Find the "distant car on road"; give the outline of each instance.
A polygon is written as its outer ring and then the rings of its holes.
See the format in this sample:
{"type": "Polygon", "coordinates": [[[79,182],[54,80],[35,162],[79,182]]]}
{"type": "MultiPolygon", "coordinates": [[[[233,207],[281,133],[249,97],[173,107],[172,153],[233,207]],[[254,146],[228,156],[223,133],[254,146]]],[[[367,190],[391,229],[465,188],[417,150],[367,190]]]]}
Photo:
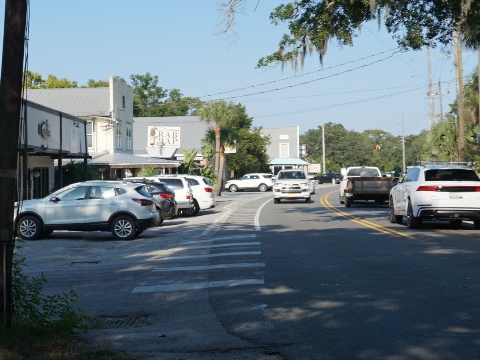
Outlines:
{"type": "Polygon", "coordinates": [[[448,220],[453,228],[459,228],[464,220],[473,221],[473,225],[476,230],[480,230],[480,179],[473,169],[465,166],[441,165],[419,165],[409,170],[401,181],[390,190],[390,222],[400,224],[405,216],[407,221],[407,227],[412,229],[421,227],[423,221],[432,220],[448,220]]]}
{"type": "Polygon", "coordinates": [[[323,173],[325,174],[313,176],[313,180],[318,184],[329,183],[335,184],[339,184],[342,178],[341,174],[333,173],[323,173]]]}
{"type": "Polygon", "coordinates": [[[293,170],[280,170],[278,174],[273,188],[274,201],[275,205],[279,203],[283,200],[290,200],[301,199],[308,203],[311,201],[311,186],[306,174],[303,170],[295,169],[293,170]]]}
{"type": "Polygon", "coordinates": [[[267,173],[254,173],[250,174],[246,174],[240,179],[233,180],[233,179],[227,181],[225,185],[225,189],[231,192],[235,192],[241,190],[258,190],[262,192],[272,189],[274,181],[273,180],[273,174],[267,173]]]}

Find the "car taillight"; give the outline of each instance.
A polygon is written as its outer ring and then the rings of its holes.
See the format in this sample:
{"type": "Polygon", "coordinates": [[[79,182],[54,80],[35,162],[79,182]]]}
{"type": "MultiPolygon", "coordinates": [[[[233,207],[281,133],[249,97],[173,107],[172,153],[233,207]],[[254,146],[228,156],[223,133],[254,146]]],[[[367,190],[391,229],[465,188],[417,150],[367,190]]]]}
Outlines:
{"type": "Polygon", "coordinates": [[[416,191],[437,191],[439,188],[439,186],[419,186],[416,191]]]}
{"type": "Polygon", "coordinates": [[[153,201],[152,200],[137,198],[132,198],[133,201],[141,204],[141,206],[149,206],[153,205],[153,201]]]}
{"type": "Polygon", "coordinates": [[[160,194],[162,198],[169,199],[173,196],[172,195],[167,193],[163,193],[161,194],[160,194]]]}
{"type": "Polygon", "coordinates": [[[186,198],[188,201],[191,197],[191,195],[187,194],[186,197],[186,198]]]}
{"type": "Polygon", "coordinates": [[[424,185],[426,186],[419,186],[416,191],[446,191],[453,192],[457,191],[474,192],[480,192],[480,186],[436,186],[432,185],[428,186],[424,185]]]}
{"type": "Polygon", "coordinates": [[[213,189],[208,187],[203,189],[208,193],[214,192],[213,191],[213,189]]]}

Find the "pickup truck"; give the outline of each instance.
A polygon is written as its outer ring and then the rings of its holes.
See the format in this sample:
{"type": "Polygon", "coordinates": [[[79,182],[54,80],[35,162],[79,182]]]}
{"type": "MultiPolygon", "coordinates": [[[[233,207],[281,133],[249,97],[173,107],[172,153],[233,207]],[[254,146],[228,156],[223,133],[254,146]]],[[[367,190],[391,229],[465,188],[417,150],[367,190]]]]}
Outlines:
{"type": "Polygon", "coordinates": [[[375,167],[357,166],[347,168],[344,177],[340,183],[339,194],[339,200],[341,204],[345,204],[346,207],[350,207],[354,200],[362,200],[364,201],[373,200],[378,204],[384,204],[389,198],[390,189],[395,185],[395,180],[390,177],[383,177],[379,169],[375,167]]]}

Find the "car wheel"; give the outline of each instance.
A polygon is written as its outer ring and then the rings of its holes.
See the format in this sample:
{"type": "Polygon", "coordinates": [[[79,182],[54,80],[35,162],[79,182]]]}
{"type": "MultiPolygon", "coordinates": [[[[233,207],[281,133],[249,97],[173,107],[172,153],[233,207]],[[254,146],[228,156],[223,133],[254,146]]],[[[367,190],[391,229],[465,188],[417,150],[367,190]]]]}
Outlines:
{"type": "Polygon", "coordinates": [[[232,192],[236,192],[238,191],[238,187],[235,185],[230,185],[229,187],[229,191],[232,192]]]}
{"type": "Polygon", "coordinates": [[[127,216],[119,216],[113,220],[111,227],[111,231],[114,237],[121,240],[130,240],[134,238],[137,232],[134,221],[131,217],[127,216]]]}
{"type": "Polygon", "coordinates": [[[351,207],[352,201],[352,199],[351,198],[347,198],[345,195],[344,199],[345,207],[351,207]]]}
{"type": "Polygon", "coordinates": [[[390,213],[390,223],[402,224],[403,216],[399,215],[396,215],[395,212],[393,204],[393,199],[390,199],[389,203],[390,213]]]}
{"type": "Polygon", "coordinates": [[[413,216],[413,209],[410,201],[408,202],[407,213],[407,217],[406,215],[407,221],[407,227],[411,229],[416,229],[420,227],[421,225],[421,219],[413,216]]]}
{"type": "Polygon", "coordinates": [[[260,184],[258,188],[259,191],[264,192],[268,190],[268,187],[264,184],[260,184]]]}
{"type": "Polygon", "coordinates": [[[480,220],[475,220],[473,221],[474,229],[479,230],[480,230],[480,220]]]}
{"type": "Polygon", "coordinates": [[[311,202],[311,198],[309,197],[305,199],[305,201],[306,203],[310,203],[311,202]]]}
{"type": "Polygon", "coordinates": [[[274,198],[274,203],[276,204],[280,203],[280,199],[278,198],[274,198]]]}
{"type": "Polygon", "coordinates": [[[188,216],[192,216],[198,214],[199,210],[200,210],[199,205],[196,199],[194,199],[194,204],[193,208],[192,208],[188,210],[183,210],[183,215],[188,216]]]}
{"type": "Polygon", "coordinates": [[[21,218],[19,222],[17,227],[18,229],[17,234],[18,232],[20,238],[27,240],[35,240],[39,238],[42,233],[41,226],[40,222],[38,218],[34,216],[26,216],[21,218]]]}
{"type": "Polygon", "coordinates": [[[453,229],[459,229],[461,227],[462,221],[463,220],[458,219],[450,221],[450,224],[453,229]]]}

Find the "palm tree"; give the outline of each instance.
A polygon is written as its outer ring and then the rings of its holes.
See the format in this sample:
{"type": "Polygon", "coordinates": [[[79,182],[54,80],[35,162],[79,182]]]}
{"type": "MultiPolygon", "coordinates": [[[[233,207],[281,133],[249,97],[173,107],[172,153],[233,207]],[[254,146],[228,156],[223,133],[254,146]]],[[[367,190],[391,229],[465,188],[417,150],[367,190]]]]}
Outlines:
{"type": "Polygon", "coordinates": [[[223,165],[222,163],[224,151],[224,146],[222,146],[221,135],[222,129],[228,129],[235,119],[236,110],[234,105],[223,100],[219,100],[215,101],[209,102],[199,109],[197,113],[203,121],[214,124],[215,144],[215,172],[217,176],[216,193],[217,197],[221,195],[222,182],[223,178],[223,165]]]}
{"type": "MultiPolygon", "coordinates": [[[[221,141],[219,152],[219,164],[218,171],[223,174],[225,167],[226,163],[225,152],[225,146],[235,146],[235,143],[240,140],[240,136],[239,132],[232,126],[230,127],[221,129],[220,138],[220,143],[221,141]]],[[[204,141],[206,143],[210,143],[215,144],[215,130],[208,130],[205,136],[204,141]]]]}

